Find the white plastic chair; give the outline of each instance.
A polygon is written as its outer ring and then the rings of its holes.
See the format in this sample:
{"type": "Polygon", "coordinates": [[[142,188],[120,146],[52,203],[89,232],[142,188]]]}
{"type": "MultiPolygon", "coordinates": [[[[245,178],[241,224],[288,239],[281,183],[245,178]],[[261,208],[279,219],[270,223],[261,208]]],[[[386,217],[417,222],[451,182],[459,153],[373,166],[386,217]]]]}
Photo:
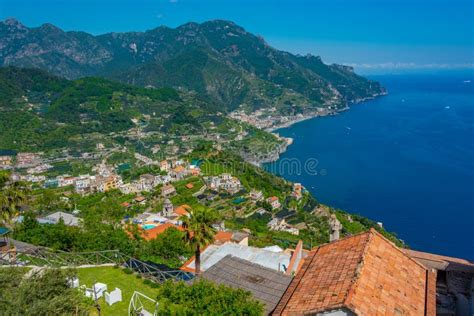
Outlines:
{"type": "Polygon", "coordinates": [[[81,285],[79,288],[83,291],[85,296],[93,299],[97,299],[103,296],[103,295],[107,289],[107,285],[102,283],[95,283],[92,288],[87,288],[85,285],[81,285]]]}
{"type": "MultiPolygon", "coordinates": [[[[107,291],[107,285],[103,283],[98,283],[100,282],[93,284],[93,292],[95,292],[95,297],[98,298],[102,297],[105,291],[107,291]]],[[[94,299],[94,296],[93,297],[94,299]]]]}
{"type": "Polygon", "coordinates": [[[104,296],[105,300],[108,305],[112,305],[115,303],[122,301],[122,293],[120,289],[119,288],[115,288],[115,290],[109,293],[110,292],[105,292],[104,296]]]}
{"type": "Polygon", "coordinates": [[[70,278],[67,280],[68,284],[69,287],[74,288],[78,288],[79,286],[79,279],[76,277],[72,278],[70,278]]]}
{"type": "Polygon", "coordinates": [[[83,291],[84,295],[89,298],[93,298],[94,293],[93,289],[88,288],[87,289],[85,285],[82,285],[78,288],[83,291]]]}

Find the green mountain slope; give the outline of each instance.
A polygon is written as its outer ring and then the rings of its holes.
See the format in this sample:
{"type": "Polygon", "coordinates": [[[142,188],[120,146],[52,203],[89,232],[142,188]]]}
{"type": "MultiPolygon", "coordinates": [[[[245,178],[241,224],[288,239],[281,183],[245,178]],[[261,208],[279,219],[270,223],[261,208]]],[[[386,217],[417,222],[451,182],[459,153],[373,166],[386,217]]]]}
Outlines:
{"type": "Polygon", "coordinates": [[[49,24],[34,28],[26,27],[16,20],[9,19],[0,23],[0,65],[12,65],[41,68],[70,79],[93,75],[111,78],[135,85],[160,87],[165,86],[196,91],[208,101],[218,105],[222,110],[230,111],[241,105],[249,109],[274,106],[283,110],[285,104],[295,104],[303,108],[324,107],[342,108],[347,104],[382,93],[384,89],[377,83],[356,75],[350,67],[324,64],[318,56],[298,56],[272,48],[260,37],[254,35],[232,22],[217,20],[201,23],[188,23],[174,29],[161,27],[144,32],[112,33],[96,36],[81,32],[65,32],[49,24]]]}
{"type": "Polygon", "coordinates": [[[75,138],[80,137],[86,139],[88,135],[95,133],[106,134],[126,131],[139,125],[140,121],[145,119],[157,126],[156,130],[166,133],[173,128],[174,123],[189,132],[201,132],[204,124],[215,119],[213,114],[207,114],[206,108],[208,104],[195,97],[177,91],[171,88],[150,89],[114,82],[107,79],[88,77],[71,81],[50,75],[42,70],[7,67],[0,69],[0,148],[38,150],[62,148],[71,144],[75,138]]]}

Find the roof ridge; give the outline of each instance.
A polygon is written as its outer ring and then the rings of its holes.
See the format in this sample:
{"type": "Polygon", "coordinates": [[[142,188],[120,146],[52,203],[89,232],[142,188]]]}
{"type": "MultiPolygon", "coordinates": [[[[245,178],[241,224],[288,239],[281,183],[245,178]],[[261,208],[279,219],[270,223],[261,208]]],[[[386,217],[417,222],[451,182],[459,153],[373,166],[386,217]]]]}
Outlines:
{"type": "Polygon", "coordinates": [[[370,233],[370,230],[365,230],[367,231],[360,232],[356,234],[346,236],[337,240],[325,243],[322,244],[310,250],[311,251],[324,247],[338,243],[346,240],[351,238],[370,233]]]}
{"type": "MultiPolygon", "coordinates": [[[[299,273],[297,273],[294,278],[293,276],[292,282],[288,285],[288,287],[278,303],[275,308],[274,311],[276,311],[281,304],[282,306],[281,311],[278,312],[273,315],[281,315],[284,310],[296,291],[296,290],[303,279],[305,274],[307,273],[308,269],[303,270],[303,266],[302,268],[299,273]],[[291,292],[291,293],[286,299],[285,296],[286,292],[291,288],[289,287],[292,287],[291,292]],[[297,279],[297,283],[293,286],[293,282],[297,279]]],[[[311,252],[315,251],[311,258],[311,253],[305,258],[302,260],[305,260],[310,259],[308,263],[304,262],[305,263],[302,265],[307,265],[308,268],[314,260],[318,253],[320,249],[320,247],[316,247],[315,249],[311,251],[311,252]]]]}
{"type": "Polygon", "coordinates": [[[362,273],[361,272],[364,266],[364,261],[370,245],[370,243],[373,237],[372,229],[368,230],[370,231],[366,231],[366,238],[364,248],[361,254],[360,260],[358,264],[355,272],[355,276],[352,278],[351,283],[346,293],[343,301],[343,305],[345,306],[353,312],[356,313],[350,304],[353,295],[355,291],[358,286],[358,282],[362,273]]]}
{"type": "Polygon", "coordinates": [[[413,262],[417,264],[419,266],[426,270],[429,270],[428,267],[427,267],[414,259],[400,248],[401,247],[396,246],[394,243],[384,236],[374,228],[371,228],[370,231],[372,234],[376,234],[376,235],[384,240],[390,244],[392,248],[396,249],[398,252],[407,257],[413,262]]]}

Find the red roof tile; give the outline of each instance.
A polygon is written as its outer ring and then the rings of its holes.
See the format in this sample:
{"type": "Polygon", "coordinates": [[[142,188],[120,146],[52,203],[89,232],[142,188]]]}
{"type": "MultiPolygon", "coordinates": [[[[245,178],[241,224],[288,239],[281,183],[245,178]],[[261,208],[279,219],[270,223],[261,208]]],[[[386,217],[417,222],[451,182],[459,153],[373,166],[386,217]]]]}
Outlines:
{"type": "Polygon", "coordinates": [[[346,308],[359,315],[393,315],[399,313],[403,315],[431,315],[435,308],[435,285],[432,277],[426,268],[406,255],[397,247],[374,230],[324,245],[311,251],[304,261],[303,265],[283,296],[273,314],[278,315],[295,315],[322,312],[342,308],[346,308]]]}
{"type": "Polygon", "coordinates": [[[444,270],[450,266],[455,263],[458,268],[461,266],[467,269],[474,273],[474,262],[464,259],[446,256],[429,253],[412,250],[407,249],[403,251],[411,257],[422,264],[428,267],[437,269],[438,270],[444,270]]]}
{"type": "Polygon", "coordinates": [[[181,226],[177,226],[170,223],[166,223],[147,230],[143,230],[141,235],[144,239],[149,241],[150,240],[154,239],[159,235],[163,233],[169,228],[173,228],[177,229],[181,231],[185,231],[184,230],[181,226]]]}
{"type": "Polygon", "coordinates": [[[192,208],[188,205],[185,204],[178,207],[173,212],[179,216],[187,216],[189,214],[189,210],[192,208]]]}
{"type": "Polygon", "coordinates": [[[147,199],[143,196],[137,196],[139,197],[135,197],[134,200],[137,202],[142,202],[147,199]]]}
{"type": "Polygon", "coordinates": [[[215,234],[214,239],[216,244],[222,244],[224,243],[232,240],[233,233],[231,232],[219,231],[215,234]]]}

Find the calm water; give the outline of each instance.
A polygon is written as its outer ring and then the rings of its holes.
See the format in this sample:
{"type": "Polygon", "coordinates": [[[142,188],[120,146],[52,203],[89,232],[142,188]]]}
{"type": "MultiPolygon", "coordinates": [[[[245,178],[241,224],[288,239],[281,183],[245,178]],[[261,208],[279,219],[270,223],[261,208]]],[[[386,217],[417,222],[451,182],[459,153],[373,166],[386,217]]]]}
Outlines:
{"type": "Polygon", "coordinates": [[[265,167],[291,180],[301,182],[322,202],[382,222],[389,231],[394,231],[414,249],[474,259],[474,74],[465,75],[399,75],[374,77],[386,86],[390,95],[353,106],[351,110],[336,116],[312,119],[278,131],[281,135],[294,138],[294,143],[277,163],[265,167]],[[302,162],[317,158],[318,164],[310,169],[319,171],[317,175],[303,171],[299,174],[282,163],[294,158],[302,162]]]}

